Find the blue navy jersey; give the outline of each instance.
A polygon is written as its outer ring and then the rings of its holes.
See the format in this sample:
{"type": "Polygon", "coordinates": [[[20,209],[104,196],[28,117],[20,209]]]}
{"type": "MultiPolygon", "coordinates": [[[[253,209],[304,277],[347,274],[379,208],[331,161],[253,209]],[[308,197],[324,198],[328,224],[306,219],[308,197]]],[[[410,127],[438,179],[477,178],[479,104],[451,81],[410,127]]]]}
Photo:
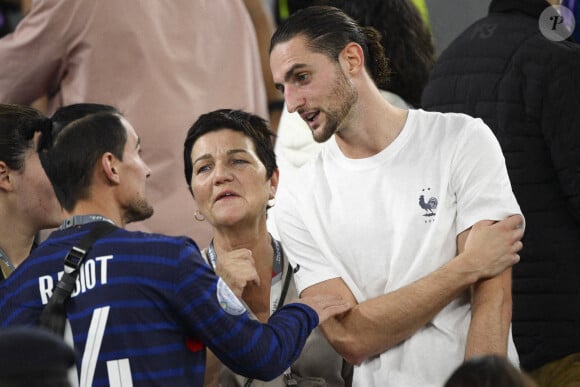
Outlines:
{"type": "MultiPolygon", "coordinates": [[[[309,334],[318,325],[318,317],[314,310],[303,304],[289,304],[272,316],[267,324],[262,324],[250,318],[242,305],[220,278],[216,276],[202,258],[198,248],[191,239],[165,236],[117,229],[94,244],[81,268],[76,288],[67,304],[67,317],[71,325],[81,386],[139,385],[148,386],[202,386],[205,368],[205,346],[209,347],[223,363],[240,375],[268,381],[277,376],[290,366],[298,356],[309,334]]],[[[63,259],[73,245],[89,231],[91,224],[52,233],[8,279],[0,283],[0,327],[38,324],[39,316],[63,270],[63,259]]]]}

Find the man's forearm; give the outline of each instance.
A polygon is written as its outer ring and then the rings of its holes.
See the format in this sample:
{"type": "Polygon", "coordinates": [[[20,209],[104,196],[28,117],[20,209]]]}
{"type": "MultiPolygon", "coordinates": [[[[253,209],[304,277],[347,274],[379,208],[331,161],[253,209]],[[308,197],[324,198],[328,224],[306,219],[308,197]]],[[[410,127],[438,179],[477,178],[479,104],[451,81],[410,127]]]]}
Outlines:
{"type": "MultiPolygon", "coordinates": [[[[435,315],[478,279],[473,272],[460,260],[453,260],[433,273],[409,285],[395,291],[358,304],[350,311],[339,318],[333,318],[321,325],[321,329],[335,349],[348,361],[354,364],[359,364],[367,358],[381,353],[398,344],[408,338],[434,318],[435,315]]],[[[308,288],[303,294],[313,290],[319,293],[325,290],[308,288]]]]}
{"type": "Polygon", "coordinates": [[[496,277],[478,282],[473,286],[472,301],[472,318],[467,341],[465,357],[467,359],[477,356],[491,354],[496,354],[504,356],[507,354],[507,346],[511,315],[512,300],[511,295],[511,269],[508,270],[496,277]]]}

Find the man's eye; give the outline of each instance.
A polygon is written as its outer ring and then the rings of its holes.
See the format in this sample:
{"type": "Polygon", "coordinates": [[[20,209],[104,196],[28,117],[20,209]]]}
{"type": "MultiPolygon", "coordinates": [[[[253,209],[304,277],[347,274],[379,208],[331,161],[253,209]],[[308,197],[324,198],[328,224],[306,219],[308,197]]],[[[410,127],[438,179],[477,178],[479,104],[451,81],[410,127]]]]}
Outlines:
{"type": "Polygon", "coordinates": [[[309,78],[309,74],[305,73],[299,73],[301,74],[297,74],[296,79],[300,82],[304,82],[308,80],[309,78]]]}

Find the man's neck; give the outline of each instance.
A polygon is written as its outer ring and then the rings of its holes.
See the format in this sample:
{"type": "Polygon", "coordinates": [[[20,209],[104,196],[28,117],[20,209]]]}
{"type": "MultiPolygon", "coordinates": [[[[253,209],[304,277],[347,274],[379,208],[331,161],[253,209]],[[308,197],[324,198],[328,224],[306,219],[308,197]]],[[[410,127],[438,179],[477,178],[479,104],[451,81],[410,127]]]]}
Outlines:
{"type": "Polygon", "coordinates": [[[91,215],[95,215],[103,217],[108,219],[112,222],[119,227],[124,228],[125,224],[122,219],[122,217],[119,212],[99,203],[86,201],[80,201],[71,212],[66,215],[69,217],[79,217],[91,215]]]}
{"type": "Polygon", "coordinates": [[[348,158],[357,159],[370,157],[377,154],[386,148],[395,140],[402,130],[407,119],[408,111],[393,106],[384,99],[377,90],[377,95],[373,95],[368,102],[363,101],[358,103],[353,109],[348,123],[335,136],[338,145],[342,153],[348,158]]]}

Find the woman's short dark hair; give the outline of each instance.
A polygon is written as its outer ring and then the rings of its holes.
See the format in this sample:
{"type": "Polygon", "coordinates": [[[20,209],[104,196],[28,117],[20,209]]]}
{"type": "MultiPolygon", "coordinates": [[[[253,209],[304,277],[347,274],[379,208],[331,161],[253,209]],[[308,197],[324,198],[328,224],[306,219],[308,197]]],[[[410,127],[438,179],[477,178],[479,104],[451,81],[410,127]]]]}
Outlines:
{"type": "Polygon", "coordinates": [[[51,128],[51,124],[50,120],[37,110],[30,107],[12,104],[0,104],[0,161],[2,161],[10,168],[14,170],[21,170],[24,165],[24,155],[27,150],[34,147],[33,139],[35,132],[39,132],[43,135],[50,133],[51,128]]]}
{"type": "Polygon", "coordinates": [[[186,182],[191,192],[191,185],[193,170],[191,155],[192,150],[195,143],[202,135],[212,132],[224,129],[229,129],[240,132],[252,140],[255,147],[258,158],[264,165],[266,169],[267,178],[270,178],[277,167],[274,150],[273,139],[275,135],[269,128],[267,122],[262,118],[254,114],[239,110],[227,109],[220,109],[201,115],[194,123],[188,131],[184,144],[184,170],[186,182]]]}

